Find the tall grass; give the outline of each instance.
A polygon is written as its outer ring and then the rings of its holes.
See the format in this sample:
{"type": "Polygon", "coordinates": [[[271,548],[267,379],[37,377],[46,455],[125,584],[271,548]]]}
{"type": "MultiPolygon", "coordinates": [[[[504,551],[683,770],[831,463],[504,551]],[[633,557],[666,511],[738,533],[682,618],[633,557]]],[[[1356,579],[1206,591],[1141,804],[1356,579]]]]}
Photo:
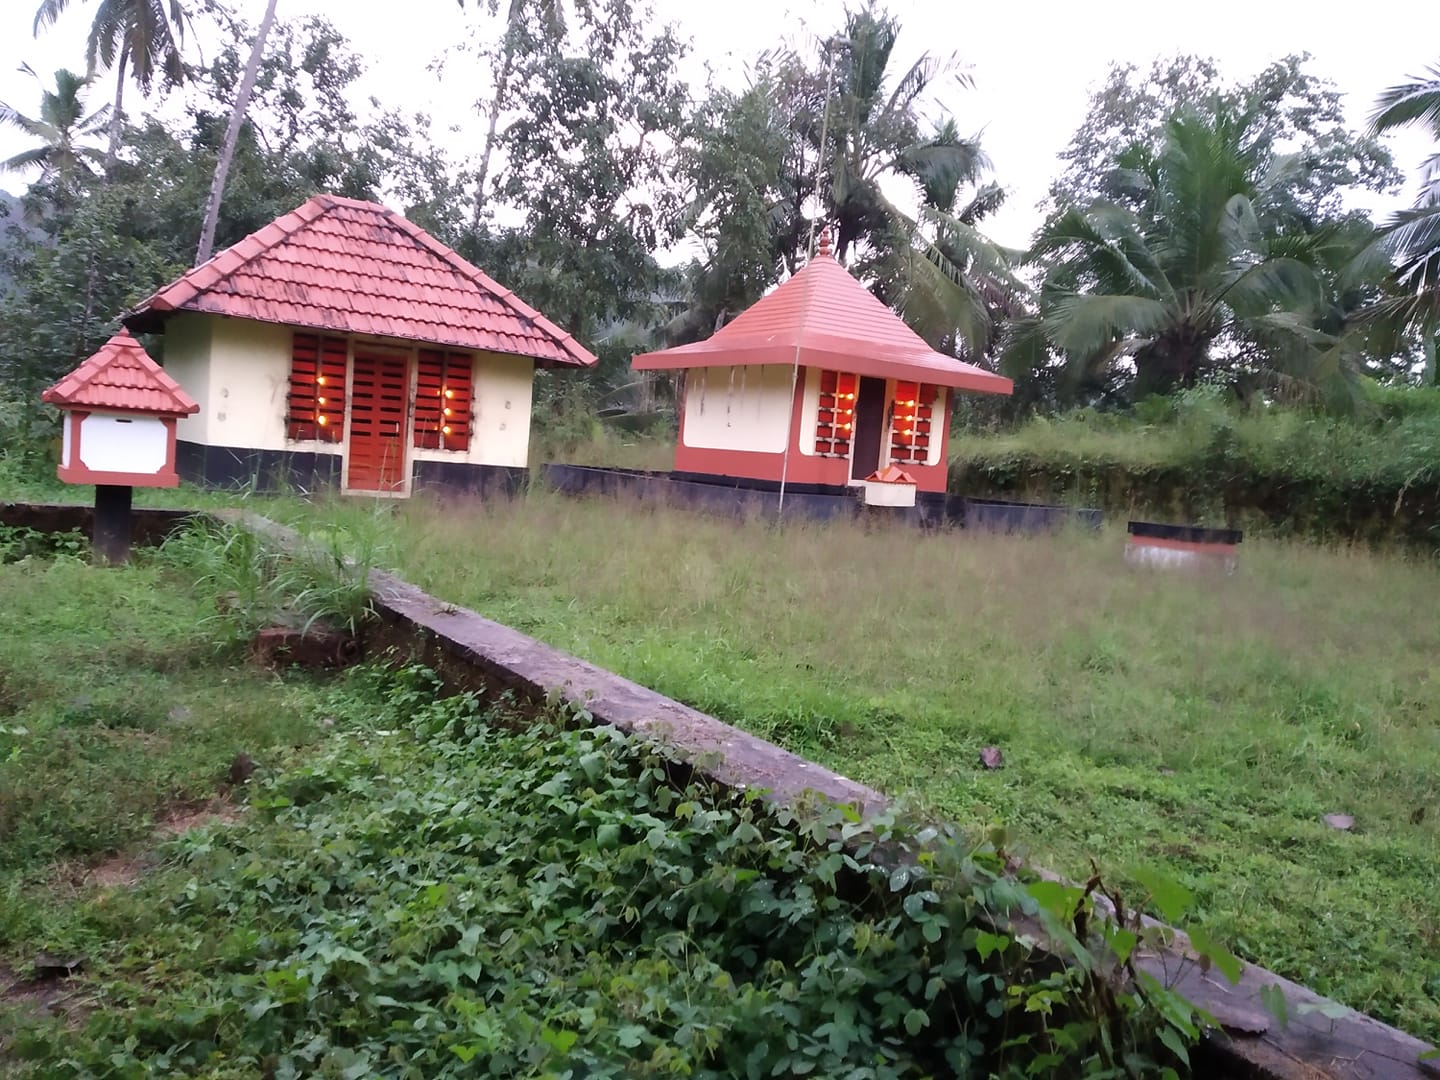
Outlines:
{"type": "Polygon", "coordinates": [[[338,499],[288,506],[293,518],[297,505],[302,526],[297,546],[287,551],[242,525],[210,517],[196,517],[163,544],[160,559],[183,570],[217,600],[216,620],[230,626],[233,638],[246,640],[262,627],[277,621],[304,620],[303,630],[320,621],[358,634],[371,614],[368,573],[386,559],[391,546],[391,519],[386,505],[342,505],[338,499]],[[317,513],[324,515],[325,525],[315,525],[317,513]]]}
{"type": "Polygon", "coordinates": [[[1371,409],[1354,417],[1325,416],[1301,410],[1257,407],[1241,412],[1208,387],[1171,398],[1151,400],[1131,414],[1102,414],[1087,410],[1060,416],[1037,418],[1004,435],[957,431],[951,443],[950,489],[965,494],[1084,501],[1115,511],[1238,525],[1280,534],[1328,538],[1405,539],[1431,545],[1440,543],[1440,393],[1412,390],[1380,397],[1371,409]]]}
{"type": "Polygon", "coordinates": [[[1091,857],[1122,877],[1134,863],[1157,864],[1188,882],[1212,921],[1248,956],[1422,1034],[1440,1035],[1440,863],[1434,858],[1440,814],[1433,781],[1440,769],[1440,694],[1433,660],[1440,651],[1436,565],[1427,559],[1347,547],[1246,541],[1236,575],[1220,577],[1132,569],[1122,562],[1123,535],[1114,530],[1030,539],[837,523],[742,524],[646,505],[534,495],[526,500],[396,506],[397,567],[418,584],[934,811],[976,826],[1006,822],[1044,863],[1071,874],[1087,873],[1091,857]],[[993,744],[1006,754],[1003,770],[982,769],[977,751],[993,744]],[[1353,813],[1356,829],[1337,833],[1321,820],[1330,811],[1353,813]]]}
{"type": "Polygon", "coordinates": [[[576,465],[634,469],[649,471],[665,471],[673,468],[675,447],[673,438],[665,434],[632,433],[599,426],[587,438],[560,442],[542,440],[532,448],[531,460],[539,467],[545,463],[556,462],[576,465]]]}

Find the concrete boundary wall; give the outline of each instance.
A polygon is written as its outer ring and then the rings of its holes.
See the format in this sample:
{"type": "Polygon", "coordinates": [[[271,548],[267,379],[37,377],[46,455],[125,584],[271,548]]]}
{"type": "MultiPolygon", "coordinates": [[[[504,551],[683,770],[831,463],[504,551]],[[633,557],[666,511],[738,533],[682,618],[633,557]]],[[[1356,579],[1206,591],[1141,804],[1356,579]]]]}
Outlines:
{"type": "MultiPolygon", "coordinates": [[[[382,621],[377,644],[432,666],[452,688],[506,689],[537,703],[558,694],[584,707],[599,722],[666,743],[699,772],[731,788],[763,791],[791,804],[817,796],[852,805],[868,816],[886,809],[891,801],[881,793],[653,691],[473,612],[447,603],[389,573],[370,572],[375,607],[382,621]]],[[[1415,1080],[1440,1077],[1436,1063],[1418,1060],[1430,1045],[1387,1025],[1343,1007],[1257,966],[1247,965],[1239,984],[1232,985],[1216,972],[1204,972],[1185,950],[1185,938],[1177,932],[1173,949],[1140,958],[1139,964],[1216,1018],[1222,1029],[1208,1034],[1196,1064],[1196,1076],[1266,1077],[1281,1080],[1415,1080]],[[1283,1029],[1261,1004],[1261,990],[1274,986],[1283,992],[1291,1019],[1283,1029]]],[[[0,523],[64,529],[82,526],[87,507],[34,507],[0,502],[0,523]]],[[[217,516],[241,524],[289,549],[299,541],[295,532],[254,514],[221,512],[217,516]]],[[[156,516],[147,528],[162,535],[186,516],[182,511],[140,511],[136,514],[156,516]]]]}

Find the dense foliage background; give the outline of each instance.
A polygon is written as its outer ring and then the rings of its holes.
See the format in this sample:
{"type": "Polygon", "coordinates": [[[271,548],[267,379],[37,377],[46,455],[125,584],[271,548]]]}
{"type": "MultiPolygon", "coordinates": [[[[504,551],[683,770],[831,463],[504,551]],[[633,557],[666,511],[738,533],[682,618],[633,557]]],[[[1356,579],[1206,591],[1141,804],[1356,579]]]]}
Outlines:
{"type": "MultiPolygon", "coordinates": [[[[11,462],[47,454],[54,421],[35,404],[39,389],[99,345],[127,307],[203,255],[206,210],[214,210],[216,251],[321,191],[386,201],[483,266],[598,351],[602,364],[588,376],[540,377],[536,418],[544,452],[566,452],[610,426],[665,432],[674,386],[628,371],[634,351],[706,337],[806,260],[818,225],[830,224],[847,265],[937,349],[1014,377],[1013,399],[961,403],[973,431],[1008,430],[1029,420],[1080,408],[1067,430],[1092,429],[1094,416],[1130,415],[1147,430],[1186,410],[1149,402],[1205,386],[1250,431],[1282,411],[1281,434],[1324,414],[1327,435],[1375,454],[1376,498],[1435,483],[1423,468],[1405,473],[1425,432],[1396,426],[1428,406],[1395,403],[1376,389],[1435,385],[1440,309],[1440,220],[1434,169],[1425,172],[1416,208],[1381,222],[1351,208],[1355,191],[1394,192],[1402,181],[1382,134],[1409,124],[1440,134],[1440,78],[1435,73],[1383,90],[1365,131],[1347,125],[1337,90],[1294,55],[1233,83],[1206,57],[1174,56],[1145,71],[1119,64],[1097,91],[1050,190],[1046,219],[1027,252],[988,241],[984,221],[1006,198],[968,117],[951,115],[935,90],[967,77],[954,63],[926,53],[907,69],[894,60],[900,22],[875,5],[852,10],[829,38],[756,56],[744,87],[686,85],[678,65],[690,45],[632,1],[473,3],[473,37],[458,53],[491,76],[460,153],[424,117],[353,99],[365,62],[324,18],[272,19],[252,28],[219,0],[117,0],[97,5],[88,49],[71,71],[37,74],[33,100],[0,105],[0,115],[29,145],[0,166],[30,183],[23,196],[0,204],[0,443],[11,462]]],[[[957,467],[957,476],[1014,491],[991,455],[985,468],[957,467]]],[[[42,34],[68,0],[45,0],[35,22],[42,34]]],[[[1020,471],[1057,488],[1048,466],[1037,457],[1020,471]]]]}

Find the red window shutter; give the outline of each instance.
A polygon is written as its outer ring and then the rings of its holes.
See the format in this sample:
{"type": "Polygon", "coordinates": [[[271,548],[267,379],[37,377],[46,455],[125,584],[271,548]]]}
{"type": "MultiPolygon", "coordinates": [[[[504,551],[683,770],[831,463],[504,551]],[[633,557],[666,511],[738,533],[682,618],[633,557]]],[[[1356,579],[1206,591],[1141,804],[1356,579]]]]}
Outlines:
{"type": "Polygon", "coordinates": [[[294,440],[318,440],[337,443],[341,441],[344,427],[347,359],[347,344],[343,339],[325,338],[313,334],[295,333],[292,343],[292,362],[287,403],[287,438],[294,440]]]}
{"type": "Polygon", "coordinates": [[[346,405],[347,343],[344,339],[325,338],[321,340],[320,355],[320,370],[316,395],[317,423],[320,429],[319,438],[323,441],[338,443],[343,439],[346,405]]]}
{"type": "Polygon", "coordinates": [[[417,376],[414,421],[414,447],[426,449],[437,449],[441,446],[444,382],[444,353],[438,350],[422,349],[418,353],[417,376]]]}
{"type": "Polygon", "coordinates": [[[445,413],[442,428],[444,449],[463,452],[469,449],[472,424],[472,388],[473,356],[463,353],[448,353],[446,358],[445,381],[445,413]]]}
{"type": "Polygon", "coordinates": [[[418,356],[414,435],[414,445],[418,448],[466,451],[469,447],[472,423],[472,381],[473,359],[471,354],[422,349],[418,356]]]}
{"type": "Polygon", "coordinates": [[[928,462],[932,432],[933,406],[937,396],[937,387],[902,381],[896,384],[891,427],[891,462],[898,464],[922,464],[928,462]]]}
{"type": "Polygon", "coordinates": [[[848,457],[851,443],[857,384],[856,376],[823,370],[820,377],[820,390],[814,448],[817,455],[829,457],[848,457]]]}

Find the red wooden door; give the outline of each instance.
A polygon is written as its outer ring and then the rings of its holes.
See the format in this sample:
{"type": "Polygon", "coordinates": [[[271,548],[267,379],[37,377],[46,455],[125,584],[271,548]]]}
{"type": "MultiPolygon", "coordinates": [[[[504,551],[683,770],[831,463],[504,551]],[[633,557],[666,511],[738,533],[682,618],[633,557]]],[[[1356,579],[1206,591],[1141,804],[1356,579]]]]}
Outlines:
{"type": "Polygon", "coordinates": [[[402,354],[357,347],[355,351],[350,399],[350,427],[346,461],[346,487],[351,490],[388,492],[403,490],[405,485],[406,448],[408,444],[408,370],[406,357],[402,354]]]}

